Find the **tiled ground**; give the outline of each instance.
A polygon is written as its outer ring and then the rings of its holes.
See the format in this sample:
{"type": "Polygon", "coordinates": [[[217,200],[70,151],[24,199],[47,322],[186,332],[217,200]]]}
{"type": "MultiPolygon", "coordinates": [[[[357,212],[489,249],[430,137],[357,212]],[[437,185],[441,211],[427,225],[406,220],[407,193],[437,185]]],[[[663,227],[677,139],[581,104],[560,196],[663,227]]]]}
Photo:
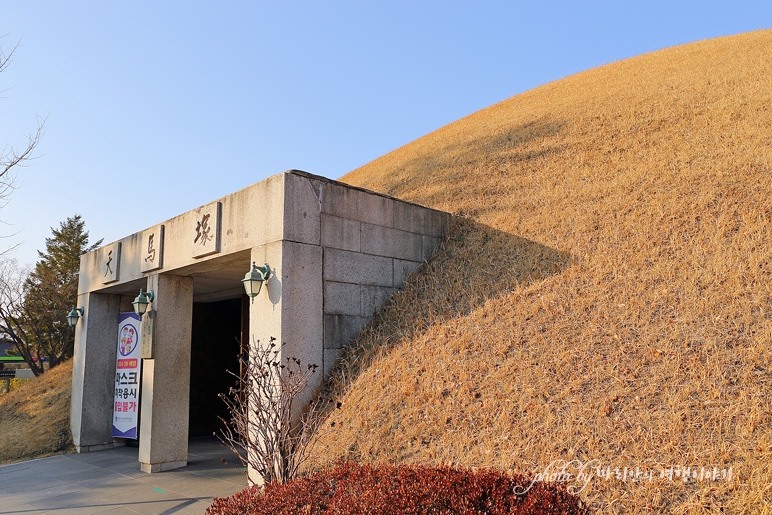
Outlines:
{"type": "Polygon", "coordinates": [[[188,467],[162,473],[148,474],[140,471],[137,448],[123,447],[92,453],[62,455],[9,465],[0,466],[0,513],[28,515],[46,513],[61,515],[106,513],[117,514],[202,514],[211,503],[213,497],[231,495],[245,488],[246,482],[242,472],[220,462],[221,457],[231,462],[236,457],[215,438],[191,438],[189,445],[188,467]]]}

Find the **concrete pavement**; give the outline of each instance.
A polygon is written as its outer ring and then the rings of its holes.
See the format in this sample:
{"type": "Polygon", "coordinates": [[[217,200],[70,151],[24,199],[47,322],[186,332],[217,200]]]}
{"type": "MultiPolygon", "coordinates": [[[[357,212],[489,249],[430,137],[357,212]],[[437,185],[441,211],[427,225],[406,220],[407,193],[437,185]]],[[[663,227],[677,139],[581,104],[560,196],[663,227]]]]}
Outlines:
{"type": "Polygon", "coordinates": [[[79,515],[103,513],[120,514],[203,514],[214,498],[230,495],[245,489],[246,481],[242,473],[228,464],[222,464],[221,457],[231,462],[237,458],[214,437],[198,437],[190,439],[187,467],[166,472],[150,474],[141,472],[137,447],[122,447],[91,453],[61,455],[8,465],[0,466],[0,514],[34,514],[79,515]]]}

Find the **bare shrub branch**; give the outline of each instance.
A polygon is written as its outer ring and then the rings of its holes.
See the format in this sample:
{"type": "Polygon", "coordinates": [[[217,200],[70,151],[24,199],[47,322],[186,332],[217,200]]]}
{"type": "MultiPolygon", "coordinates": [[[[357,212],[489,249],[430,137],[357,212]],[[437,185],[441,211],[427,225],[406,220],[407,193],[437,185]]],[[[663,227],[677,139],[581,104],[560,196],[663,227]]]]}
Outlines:
{"type": "Polygon", "coordinates": [[[282,357],[281,347],[272,336],[267,345],[261,345],[259,340],[252,345],[248,356],[243,355],[239,358],[245,375],[239,378],[239,387],[229,389],[229,393],[220,395],[226,403],[231,417],[230,421],[223,420],[225,428],[218,438],[237,455],[243,466],[248,481],[253,482],[248,475],[251,469],[266,483],[283,483],[298,476],[302,465],[308,458],[313,446],[313,437],[324,420],[324,411],[312,405],[298,417],[293,417],[293,410],[297,412],[295,402],[308,385],[309,379],[318,369],[316,364],[303,365],[299,359],[292,357],[282,357]]]}

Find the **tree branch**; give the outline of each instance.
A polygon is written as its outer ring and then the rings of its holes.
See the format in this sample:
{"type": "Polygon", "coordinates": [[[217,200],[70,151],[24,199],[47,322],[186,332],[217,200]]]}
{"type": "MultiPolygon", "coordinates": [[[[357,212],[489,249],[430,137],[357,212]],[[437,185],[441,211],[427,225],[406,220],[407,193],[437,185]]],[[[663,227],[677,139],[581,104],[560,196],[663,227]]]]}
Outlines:
{"type": "Polygon", "coordinates": [[[25,161],[32,159],[31,154],[39,143],[42,137],[44,128],[47,118],[42,118],[38,117],[38,126],[35,132],[29,135],[27,145],[20,151],[12,146],[10,147],[0,155],[0,198],[4,198],[8,190],[13,189],[14,179],[9,173],[13,167],[21,165],[25,161]]]}

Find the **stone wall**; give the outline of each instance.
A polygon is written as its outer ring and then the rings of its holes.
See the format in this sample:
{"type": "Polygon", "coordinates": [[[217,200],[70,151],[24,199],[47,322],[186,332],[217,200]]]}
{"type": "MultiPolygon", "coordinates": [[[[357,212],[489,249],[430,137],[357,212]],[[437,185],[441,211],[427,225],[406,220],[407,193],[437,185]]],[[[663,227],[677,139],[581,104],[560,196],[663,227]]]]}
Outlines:
{"type": "Polygon", "coordinates": [[[345,347],[372,318],[373,314],[386,303],[407,277],[429,258],[449,228],[450,216],[446,213],[429,209],[387,197],[329,182],[323,189],[321,222],[321,245],[323,249],[324,331],[324,368],[326,377],[345,347]]]}

